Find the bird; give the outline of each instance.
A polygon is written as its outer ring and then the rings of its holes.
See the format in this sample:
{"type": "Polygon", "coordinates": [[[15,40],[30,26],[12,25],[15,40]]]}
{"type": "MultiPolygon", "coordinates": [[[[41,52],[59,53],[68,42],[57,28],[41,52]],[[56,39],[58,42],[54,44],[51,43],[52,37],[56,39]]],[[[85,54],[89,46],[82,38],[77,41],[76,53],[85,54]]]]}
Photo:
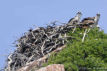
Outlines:
{"type": "Polygon", "coordinates": [[[67,25],[72,25],[79,24],[81,16],[82,16],[82,13],[80,12],[78,12],[74,18],[72,18],[68,21],[67,25]]]}
{"type": "Polygon", "coordinates": [[[75,17],[70,19],[68,22],[67,26],[73,26],[74,28],[72,32],[73,34],[76,29],[77,24],[81,23],[80,22],[80,19],[82,15],[82,13],[80,12],[78,12],[75,17]]]}
{"type": "Polygon", "coordinates": [[[98,22],[100,17],[100,14],[96,14],[96,16],[94,17],[88,17],[83,19],[80,24],[82,27],[83,28],[90,28],[88,27],[93,28],[98,26],[98,22]]]}
{"type": "Polygon", "coordinates": [[[85,30],[82,40],[83,43],[85,38],[86,32],[87,34],[90,30],[90,28],[93,28],[98,27],[98,22],[100,18],[100,14],[96,14],[96,16],[94,17],[88,17],[83,19],[80,24],[81,24],[83,29],[85,30]]]}
{"type": "Polygon", "coordinates": [[[98,22],[100,18],[100,14],[98,14],[100,13],[96,14],[96,16],[94,20],[95,23],[94,24],[92,27],[92,28],[97,27],[99,27],[98,22]]]}

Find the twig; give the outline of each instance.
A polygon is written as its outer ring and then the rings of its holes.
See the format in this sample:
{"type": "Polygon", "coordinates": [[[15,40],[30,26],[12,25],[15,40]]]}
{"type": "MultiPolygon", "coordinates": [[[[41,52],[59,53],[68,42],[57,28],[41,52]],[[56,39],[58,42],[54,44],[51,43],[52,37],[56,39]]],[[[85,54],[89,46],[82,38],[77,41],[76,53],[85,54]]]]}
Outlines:
{"type": "Polygon", "coordinates": [[[76,29],[76,26],[75,26],[72,32],[73,34],[76,29]]]}
{"type": "Polygon", "coordinates": [[[33,54],[28,60],[26,63],[28,63],[34,56],[33,54]]]}
{"type": "Polygon", "coordinates": [[[89,28],[87,33],[89,33],[91,29],[89,28]]]}
{"type": "Polygon", "coordinates": [[[44,57],[44,47],[45,41],[44,41],[42,46],[41,47],[41,52],[44,57]]]}
{"type": "Polygon", "coordinates": [[[83,43],[87,32],[87,30],[86,28],[83,36],[82,41],[83,43]]]}
{"type": "Polygon", "coordinates": [[[40,65],[40,63],[44,63],[46,60],[46,59],[50,57],[50,55],[56,52],[58,52],[65,48],[67,46],[65,45],[63,46],[59,48],[58,48],[50,53],[39,59],[32,62],[31,62],[24,67],[23,67],[16,71],[30,71],[30,68],[31,70],[34,66],[38,67],[36,66],[40,65]]]}

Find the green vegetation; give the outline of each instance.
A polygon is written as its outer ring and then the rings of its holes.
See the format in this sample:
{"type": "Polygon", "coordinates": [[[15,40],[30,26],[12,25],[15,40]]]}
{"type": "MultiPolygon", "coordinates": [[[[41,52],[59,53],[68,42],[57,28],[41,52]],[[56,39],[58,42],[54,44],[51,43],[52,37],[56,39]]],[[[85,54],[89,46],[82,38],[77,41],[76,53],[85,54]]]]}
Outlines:
{"type": "Polygon", "coordinates": [[[70,36],[75,37],[75,39],[69,40],[68,39],[67,47],[61,51],[56,55],[56,54],[51,55],[51,56],[46,64],[43,65],[56,64],[64,64],[66,71],[107,71],[107,34],[103,34],[105,33],[103,31],[99,31],[96,27],[95,29],[91,29],[89,33],[88,32],[85,38],[85,41],[83,42],[81,42],[83,36],[84,30],[82,29],[77,29],[72,35],[72,31],[67,34],[70,36]]]}

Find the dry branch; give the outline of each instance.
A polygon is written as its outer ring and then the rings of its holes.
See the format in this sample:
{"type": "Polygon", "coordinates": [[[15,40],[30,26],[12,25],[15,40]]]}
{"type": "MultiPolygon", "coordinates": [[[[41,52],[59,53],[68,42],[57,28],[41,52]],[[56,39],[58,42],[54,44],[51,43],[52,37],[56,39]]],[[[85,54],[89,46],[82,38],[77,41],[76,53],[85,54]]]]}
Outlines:
{"type": "Polygon", "coordinates": [[[56,53],[60,51],[66,47],[65,45],[63,46],[58,48],[50,53],[39,59],[29,63],[24,67],[23,67],[16,71],[30,71],[33,67],[37,67],[41,65],[42,63],[46,62],[46,61],[50,56],[51,54],[56,53]]]}

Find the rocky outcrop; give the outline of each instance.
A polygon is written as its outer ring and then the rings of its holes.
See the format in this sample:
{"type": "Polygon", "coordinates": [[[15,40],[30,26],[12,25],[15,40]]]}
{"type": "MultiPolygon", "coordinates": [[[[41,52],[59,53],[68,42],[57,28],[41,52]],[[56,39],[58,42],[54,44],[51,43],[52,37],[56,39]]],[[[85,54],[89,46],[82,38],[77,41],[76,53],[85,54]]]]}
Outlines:
{"type": "Polygon", "coordinates": [[[64,66],[65,65],[59,64],[53,64],[51,65],[46,66],[48,67],[44,67],[38,70],[34,70],[37,71],[65,71],[64,66]]]}

